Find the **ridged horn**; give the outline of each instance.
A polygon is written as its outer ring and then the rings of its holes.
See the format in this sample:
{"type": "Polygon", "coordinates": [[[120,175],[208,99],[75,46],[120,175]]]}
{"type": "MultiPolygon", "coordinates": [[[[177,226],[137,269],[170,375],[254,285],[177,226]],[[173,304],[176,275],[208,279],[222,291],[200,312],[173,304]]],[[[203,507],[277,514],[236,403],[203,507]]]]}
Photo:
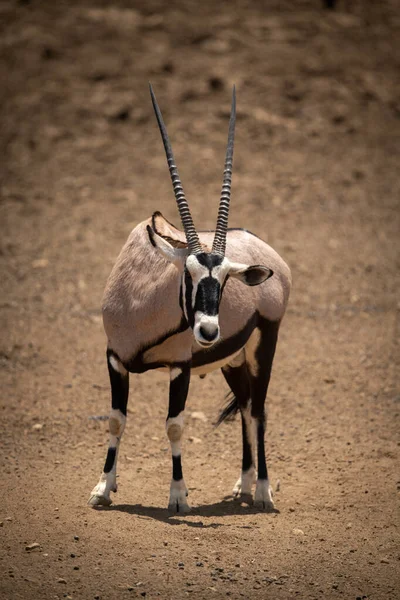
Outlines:
{"type": "Polygon", "coordinates": [[[175,162],[171,146],[161,112],[151,85],[149,83],[151,97],[158,124],[164,146],[173,187],[174,192],[187,241],[190,253],[197,254],[203,251],[198,237],[184,192],[175,162]]]}
{"type": "Polygon", "coordinates": [[[233,162],[234,139],[236,115],[236,97],[235,86],[233,86],[231,111],[229,124],[228,139],[225,162],[223,182],[218,213],[216,229],[215,235],[213,243],[212,252],[223,256],[225,255],[226,241],[231,191],[232,170],[233,162]]]}

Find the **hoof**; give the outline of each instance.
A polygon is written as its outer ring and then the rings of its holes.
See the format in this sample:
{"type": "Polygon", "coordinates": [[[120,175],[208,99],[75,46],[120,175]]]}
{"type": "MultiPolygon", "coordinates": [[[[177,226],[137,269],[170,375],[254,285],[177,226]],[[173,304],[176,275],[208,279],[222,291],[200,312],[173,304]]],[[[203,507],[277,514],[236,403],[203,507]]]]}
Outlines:
{"type": "Polygon", "coordinates": [[[189,506],[187,502],[177,501],[177,500],[173,502],[170,502],[168,506],[168,510],[170,514],[187,514],[191,511],[191,507],[189,506]]]}
{"type": "Polygon", "coordinates": [[[94,507],[100,506],[107,507],[111,505],[112,501],[110,497],[103,496],[99,495],[92,495],[89,499],[88,504],[89,506],[94,507]]]}
{"type": "Polygon", "coordinates": [[[171,514],[185,514],[189,513],[191,509],[187,502],[188,491],[184,481],[183,479],[179,481],[171,481],[170,495],[169,500],[168,509],[171,514]]]}
{"type": "Polygon", "coordinates": [[[276,512],[275,506],[273,502],[274,501],[269,501],[257,500],[259,501],[254,501],[254,508],[267,512],[276,512]]]}
{"type": "Polygon", "coordinates": [[[275,512],[275,506],[272,497],[272,489],[268,481],[269,480],[258,480],[256,485],[256,489],[254,499],[254,507],[258,509],[263,510],[267,512],[275,512]]]}
{"type": "Polygon", "coordinates": [[[239,503],[243,503],[248,505],[251,506],[253,505],[253,497],[251,493],[240,493],[235,496],[234,495],[234,500],[239,503]]]}
{"type": "Polygon", "coordinates": [[[236,482],[232,492],[234,498],[241,500],[242,497],[244,501],[248,501],[248,498],[252,496],[252,487],[255,482],[256,484],[256,475],[254,467],[251,467],[249,470],[241,473],[241,477],[236,482]]]}

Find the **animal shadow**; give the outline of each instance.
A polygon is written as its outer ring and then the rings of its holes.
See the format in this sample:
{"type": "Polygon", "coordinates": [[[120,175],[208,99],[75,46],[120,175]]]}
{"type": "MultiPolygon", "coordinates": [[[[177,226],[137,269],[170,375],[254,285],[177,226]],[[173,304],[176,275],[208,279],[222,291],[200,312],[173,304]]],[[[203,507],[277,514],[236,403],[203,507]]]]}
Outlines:
{"type": "MultiPolygon", "coordinates": [[[[109,511],[117,511],[144,518],[157,520],[172,525],[185,525],[195,528],[216,528],[230,525],[228,523],[215,523],[206,524],[201,521],[192,521],[189,517],[203,517],[208,518],[212,517],[241,516],[263,513],[270,514],[279,514],[279,510],[267,511],[253,506],[247,503],[235,500],[231,497],[225,497],[221,501],[211,504],[200,505],[192,507],[191,511],[186,515],[182,515],[178,513],[170,513],[168,509],[151,506],[145,506],[141,504],[116,504],[109,507],[97,507],[96,510],[109,511]]],[[[243,528],[253,528],[250,526],[243,525],[243,528]]]]}

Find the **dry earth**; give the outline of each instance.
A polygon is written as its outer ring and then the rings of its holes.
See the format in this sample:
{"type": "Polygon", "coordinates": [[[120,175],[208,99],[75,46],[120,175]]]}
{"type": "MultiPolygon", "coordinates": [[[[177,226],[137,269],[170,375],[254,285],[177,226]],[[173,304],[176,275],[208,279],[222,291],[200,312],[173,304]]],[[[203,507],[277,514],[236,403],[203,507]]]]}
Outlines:
{"type": "Polygon", "coordinates": [[[1,114],[1,437],[2,499],[0,511],[0,597],[6,599],[220,598],[289,599],[296,598],[399,599],[399,572],[399,277],[400,8],[397,1],[339,2],[336,12],[323,11],[319,2],[204,1],[92,2],[5,1],[0,4],[1,114]],[[292,266],[294,285],[290,306],[282,328],[269,395],[268,456],[279,514],[265,514],[234,502],[229,495],[240,468],[240,422],[213,427],[227,389],[219,372],[192,382],[186,417],[184,465],[193,511],[188,517],[167,516],[170,458],[164,427],[168,389],[167,376],[157,372],[132,377],[128,425],[121,447],[118,493],[110,510],[92,511],[85,504],[101,470],[107,446],[107,422],[91,418],[109,413],[109,390],[100,310],[102,291],[115,258],[132,227],[158,209],[178,223],[163,151],[148,94],[147,81],[152,80],[165,116],[184,184],[198,227],[213,227],[222,177],[231,85],[236,82],[239,103],[231,226],[244,226],[267,240],[292,266]]]}

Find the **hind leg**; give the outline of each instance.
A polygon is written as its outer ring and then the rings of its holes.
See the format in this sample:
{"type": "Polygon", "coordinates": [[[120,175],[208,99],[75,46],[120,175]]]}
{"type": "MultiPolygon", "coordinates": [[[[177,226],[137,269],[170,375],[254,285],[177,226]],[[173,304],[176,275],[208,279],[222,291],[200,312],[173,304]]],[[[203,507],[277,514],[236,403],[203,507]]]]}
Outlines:
{"type": "Polygon", "coordinates": [[[125,427],[129,389],[129,374],[120,361],[111,351],[107,351],[107,360],[111,386],[112,404],[109,420],[110,441],[103,472],[98,483],[92,491],[88,503],[91,506],[109,506],[112,502],[110,496],[110,492],[117,492],[116,474],[118,451],[121,438],[125,427]]]}
{"type": "Polygon", "coordinates": [[[237,481],[233,489],[233,497],[240,498],[248,502],[252,500],[252,487],[256,480],[254,461],[255,435],[250,412],[250,386],[248,370],[243,357],[243,362],[237,366],[235,365],[228,365],[222,368],[222,372],[237,401],[241,413],[242,429],[242,468],[241,475],[237,481]]]}
{"type": "Polygon", "coordinates": [[[272,495],[272,489],[270,485],[265,455],[265,428],[266,424],[265,411],[265,403],[278,336],[279,322],[262,321],[259,328],[254,333],[245,349],[247,362],[250,375],[251,415],[252,422],[256,432],[257,448],[257,462],[258,472],[254,502],[257,507],[267,510],[274,510],[272,495]]]}

